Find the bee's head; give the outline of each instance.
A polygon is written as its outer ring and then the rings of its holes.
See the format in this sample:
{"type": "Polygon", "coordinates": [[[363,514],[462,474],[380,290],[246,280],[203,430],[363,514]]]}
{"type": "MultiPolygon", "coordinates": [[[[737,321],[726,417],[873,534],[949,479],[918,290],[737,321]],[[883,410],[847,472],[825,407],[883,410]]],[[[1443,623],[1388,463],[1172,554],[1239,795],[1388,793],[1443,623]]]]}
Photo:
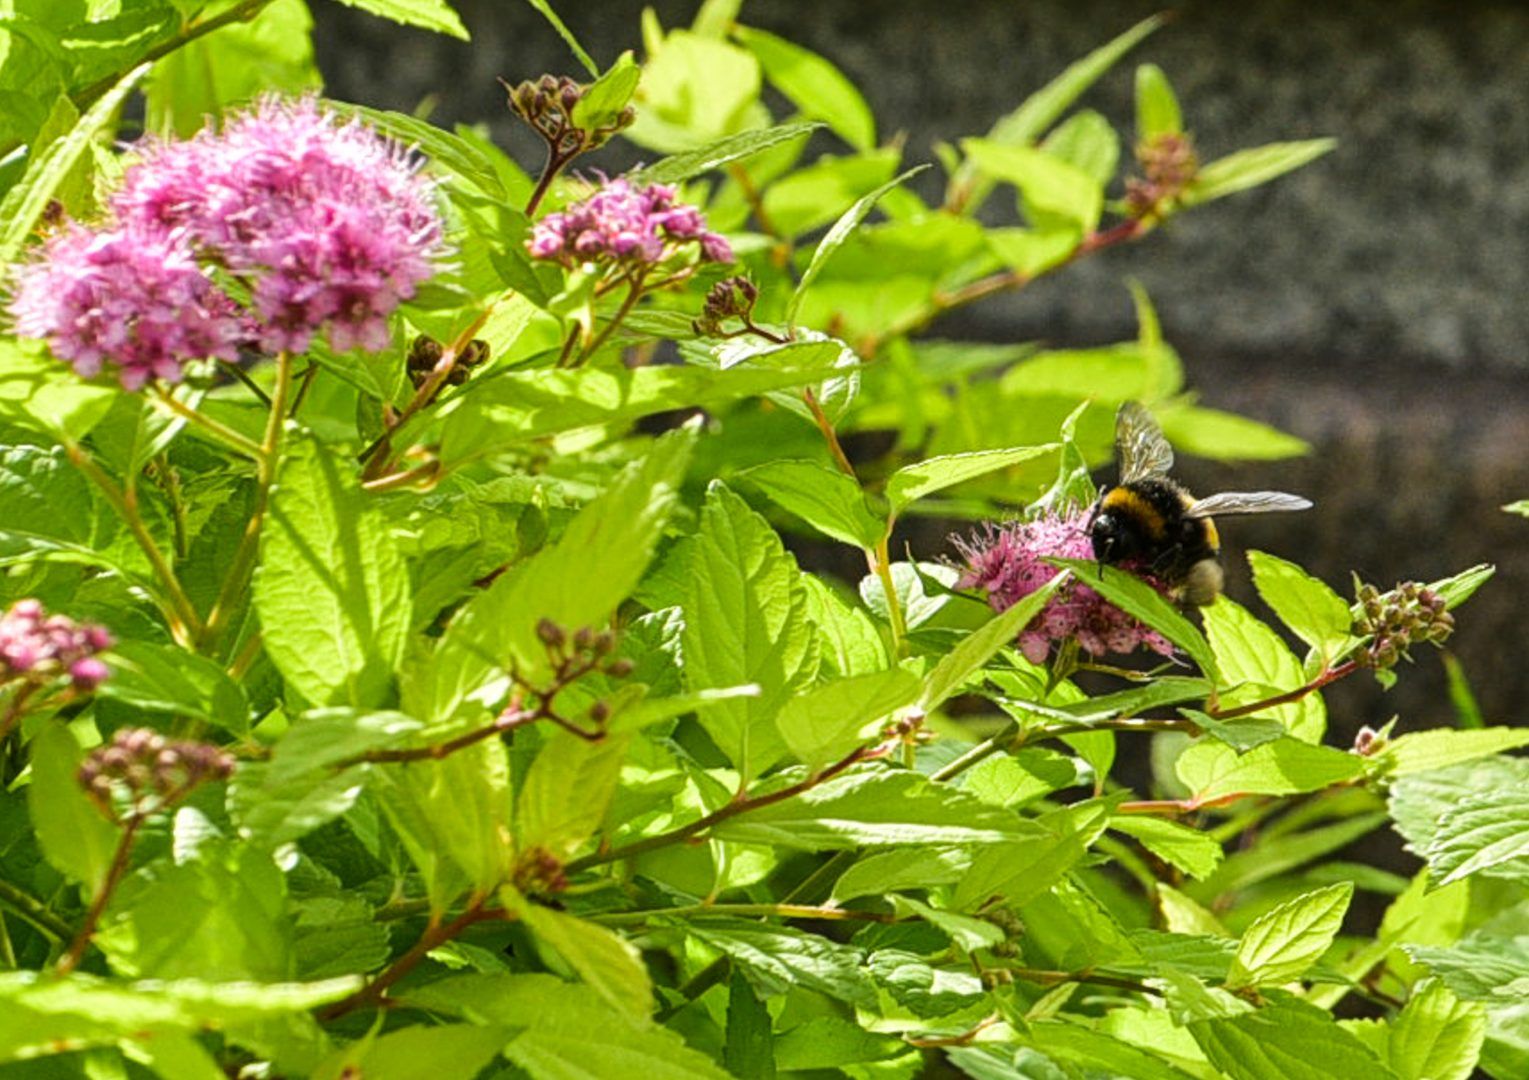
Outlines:
{"type": "Polygon", "coordinates": [[[1111,563],[1121,558],[1124,538],[1121,524],[1113,513],[1101,510],[1097,505],[1090,518],[1089,531],[1094,557],[1101,564],[1111,563]]]}

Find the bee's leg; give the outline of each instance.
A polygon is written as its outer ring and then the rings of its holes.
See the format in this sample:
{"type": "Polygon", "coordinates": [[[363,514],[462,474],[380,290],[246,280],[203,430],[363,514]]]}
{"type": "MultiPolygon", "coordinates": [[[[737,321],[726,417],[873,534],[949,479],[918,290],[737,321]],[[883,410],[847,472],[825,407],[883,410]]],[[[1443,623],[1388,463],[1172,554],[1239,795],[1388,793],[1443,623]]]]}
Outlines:
{"type": "Polygon", "coordinates": [[[1154,559],[1149,568],[1152,573],[1157,576],[1171,576],[1171,570],[1183,559],[1183,545],[1175,543],[1165,549],[1154,559]]]}

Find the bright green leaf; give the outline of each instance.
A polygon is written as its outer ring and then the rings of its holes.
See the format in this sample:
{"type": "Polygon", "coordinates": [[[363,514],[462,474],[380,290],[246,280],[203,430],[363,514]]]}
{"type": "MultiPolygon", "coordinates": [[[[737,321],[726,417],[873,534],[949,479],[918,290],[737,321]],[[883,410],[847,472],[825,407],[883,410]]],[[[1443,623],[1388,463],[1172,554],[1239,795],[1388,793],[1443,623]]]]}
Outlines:
{"type": "Polygon", "coordinates": [[[869,150],[876,144],[874,117],[860,92],[834,65],[816,53],[763,30],[737,26],[733,32],[735,37],[757,57],[768,80],[808,118],[824,121],[849,144],[859,150],[869,150]]]}
{"type": "Polygon", "coordinates": [[[1307,164],[1333,150],[1337,144],[1332,138],[1322,138],[1304,141],[1275,143],[1234,153],[1203,166],[1180,198],[1184,206],[1200,204],[1258,186],[1307,164]]]}
{"type": "Polygon", "coordinates": [[[776,460],[759,465],[738,474],[738,479],[761,490],[774,502],[829,537],[862,548],[874,548],[886,532],[886,522],[871,507],[858,482],[843,472],[807,460],[776,460]]]}
{"type": "Polygon", "coordinates": [[[976,451],[932,457],[897,470],[887,482],[886,494],[894,515],[900,514],[911,504],[929,495],[955,485],[1054,451],[1058,448],[1055,443],[1036,446],[976,451]]]}
{"type": "Polygon", "coordinates": [[[1353,895],[1353,884],[1346,882],[1304,894],[1280,905],[1256,919],[1243,933],[1226,985],[1230,989],[1262,985],[1280,985],[1298,979],[1326,952],[1337,935],[1353,895]]]}

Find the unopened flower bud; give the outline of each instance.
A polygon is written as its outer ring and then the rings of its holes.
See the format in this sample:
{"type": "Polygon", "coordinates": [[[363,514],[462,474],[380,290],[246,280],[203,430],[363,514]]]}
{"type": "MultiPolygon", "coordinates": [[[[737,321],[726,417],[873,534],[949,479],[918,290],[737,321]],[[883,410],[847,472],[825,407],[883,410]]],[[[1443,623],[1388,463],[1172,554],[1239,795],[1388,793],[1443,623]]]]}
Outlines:
{"type": "Polygon", "coordinates": [[[588,713],[589,718],[597,725],[602,725],[609,719],[610,713],[610,707],[608,703],[602,700],[596,702],[589,708],[588,713]]]}
{"type": "Polygon", "coordinates": [[[611,661],[605,668],[607,674],[616,678],[624,678],[630,676],[635,669],[635,664],[631,659],[623,657],[611,661]]]}
{"type": "Polygon", "coordinates": [[[594,640],[594,632],[591,627],[585,626],[578,629],[575,633],[573,639],[575,647],[581,651],[589,650],[594,640]]]}
{"type": "Polygon", "coordinates": [[[561,627],[550,619],[543,616],[536,625],[536,633],[539,640],[545,645],[551,648],[561,647],[566,639],[565,633],[561,627]]]}

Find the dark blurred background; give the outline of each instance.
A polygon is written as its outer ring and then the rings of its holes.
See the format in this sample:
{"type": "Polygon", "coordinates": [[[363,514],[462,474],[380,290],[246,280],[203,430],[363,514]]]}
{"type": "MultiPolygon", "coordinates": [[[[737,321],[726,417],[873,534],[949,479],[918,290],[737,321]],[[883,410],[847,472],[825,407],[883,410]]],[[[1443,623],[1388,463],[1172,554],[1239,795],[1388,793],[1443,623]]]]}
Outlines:
{"type": "MultiPolygon", "coordinates": [[[[1350,569],[1384,586],[1406,578],[1429,580],[1486,560],[1500,573],[1461,614],[1453,645],[1491,723],[1528,723],[1529,666],[1516,659],[1529,580],[1529,521],[1500,512],[1500,504],[1529,495],[1529,111],[1529,6],[1461,0],[1351,0],[1341,4],[1264,0],[1255,4],[1190,2],[1084,99],[1129,131],[1133,63],[1155,61],[1173,80],[1203,159],[1267,141],[1334,135],[1340,150],[1290,177],[1195,212],[1142,244],[1087,261],[1029,289],[959,313],[936,326],[939,336],[1082,346],[1127,338],[1136,332],[1125,278],[1145,284],[1203,402],[1271,422],[1310,441],[1315,452],[1304,460],[1234,467],[1185,460],[1179,473],[1194,491],[1275,486],[1314,497],[1318,508],[1304,515],[1241,521],[1225,529],[1231,595],[1253,599],[1240,552],[1259,546],[1299,560],[1347,594],[1350,569]]],[[[1117,0],[838,0],[746,0],[741,21],[780,33],[833,59],[864,91],[885,137],[905,133],[909,162],[932,160],[932,143],[979,133],[1065,65],[1162,6],[1117,0]]],[[[333,96],[410,112],[431,97],[437,123],[486,122],[501,143],[534,168],[540,153],[511,123],[495,76],[518,80],[549,72],[581,75],[563,44],[528,4],[514,0],[457,0],[473,44],[405,29],[329,2],[314,4],[321,65],[333,96]]],[[[1401,714],[1400,730],[1451,722],[1441,660],[1427,649],[1390,694],[1359,677],[1329,691],[1334,740],[1401,714]]],[[[639,0],[562,0],[556,8],[599,62],[638,44],[639,0]]],[[[696,0],[652,2],[665,27],[689,23],[696,0]]],[[[932,530],[914,545],[931,556],[942,535],[932,530]]]]}

